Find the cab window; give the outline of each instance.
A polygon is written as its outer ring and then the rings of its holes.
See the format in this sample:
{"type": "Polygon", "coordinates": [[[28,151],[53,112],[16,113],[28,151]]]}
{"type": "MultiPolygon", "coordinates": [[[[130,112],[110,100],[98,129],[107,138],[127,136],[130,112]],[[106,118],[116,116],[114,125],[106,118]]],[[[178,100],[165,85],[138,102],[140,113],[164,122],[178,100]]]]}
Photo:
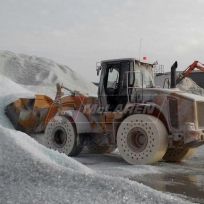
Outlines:
{"type": "Polygon", "coordinates": [[[107,88],[112,88],[116,89],[118,87],[116,87],[118,83],[119,78],[119,74],[118,70],[114,68],[110,68],[109,70],[108,77],[107,88]]]}

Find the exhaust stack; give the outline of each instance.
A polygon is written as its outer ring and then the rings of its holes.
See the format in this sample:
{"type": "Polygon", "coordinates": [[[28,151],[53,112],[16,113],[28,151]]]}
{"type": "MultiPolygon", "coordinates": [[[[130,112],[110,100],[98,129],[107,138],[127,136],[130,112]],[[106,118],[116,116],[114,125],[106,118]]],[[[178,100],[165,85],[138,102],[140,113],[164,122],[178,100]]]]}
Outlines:
{"type": "Polygon", "coordinates": [[[175,62],[171,67],[171,87],[169,88],[176,88],[176,71],[178,64],[176,60],[175,62]]]}

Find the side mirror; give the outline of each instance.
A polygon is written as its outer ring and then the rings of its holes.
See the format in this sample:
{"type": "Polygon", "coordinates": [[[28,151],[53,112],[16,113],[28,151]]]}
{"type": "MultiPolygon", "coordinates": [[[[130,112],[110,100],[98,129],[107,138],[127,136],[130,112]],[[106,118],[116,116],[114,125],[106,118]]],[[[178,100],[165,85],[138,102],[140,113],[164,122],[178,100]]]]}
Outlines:
{"type": "Polygon", "coordinates": [[[96,69],[97,73],[97,77],[99,75],[101,68],[102,67],[97,67],[97,71],[96,69]]]}
{"type": "Polygon", "coordinates": [[[97,62],[96,65],[97,77],[99,75],[101,68],[101,63],[99,62],[97,62]]]}

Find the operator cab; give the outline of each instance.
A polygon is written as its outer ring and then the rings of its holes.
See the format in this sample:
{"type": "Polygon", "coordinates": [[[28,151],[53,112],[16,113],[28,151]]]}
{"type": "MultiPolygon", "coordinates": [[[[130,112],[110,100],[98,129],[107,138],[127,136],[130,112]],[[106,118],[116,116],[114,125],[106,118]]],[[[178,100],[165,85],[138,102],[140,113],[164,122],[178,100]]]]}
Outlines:
{"type": "Polygon", "coordinates": [[[97,64],[97,74],[99,75],[100,69],[101,71],[99,86],[98,91],[98,95],[101,106],[108,107],[108,111],[114,111],[118,104],[122,104],[124,108],[124,106],[129,102],[132,91],[134,87],[142,88],[147,87],[152,87],[154,86],[152,69],[153,65],[148,63],[139,61],[133,58],[126,59],[108,60],[100,62],[100,65],[97,64]]]}

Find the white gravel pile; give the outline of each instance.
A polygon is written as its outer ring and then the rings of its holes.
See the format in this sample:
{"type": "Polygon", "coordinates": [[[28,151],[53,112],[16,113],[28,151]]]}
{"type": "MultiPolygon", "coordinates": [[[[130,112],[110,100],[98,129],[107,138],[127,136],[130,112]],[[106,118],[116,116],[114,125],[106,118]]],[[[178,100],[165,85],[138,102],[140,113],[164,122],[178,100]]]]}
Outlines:
{"type": "MultiPolygon", "coordinates": [[[[30,56],[22,54],[15,54],[11,52],[5,51],[0,51],[0,74],[19,84],[26,86],[27,89],[43,94],[50,93],[56,92],[55,86],[58,82],[62,83],[67,87],[72,90],[78,90],[84,93],[88,93],[91,95],[97,95],[97,87],[93,84],[85,79],[65,65],[61,65],[51,60],[34,56],[30,56]]],[[[82,66],[82,75],[85,68],[82,66]]],[[[93,71],[95,75],[96,74],[94,69],[93,71]]]]}
{"type": "Polygon", "coordinates": [[[183,79],[180,84],[177,84],[177,88],[178,88],[182,91],[195,94],[198,95],[204,96],[204,89],[197,85],[195,81],[194,81],[190,78],[187,77],[183,79]]]}
{"type": "Polygon", "coordinates": [[[80,163],[65,155],[46,148],[39,144],[33,139],[21,132],[4,128],[0,124],[0,203],[5,203],[14,204],[19,203],[24,204],[32,203],[41,204],[48,203],[50,204],[65,203],[120,203],[187,203],[188,202],[174,196],[168,195],[145,186],[136,182],[125,179],[120,177],[108,176],[102,173],[97,173],[80,163]]]}

